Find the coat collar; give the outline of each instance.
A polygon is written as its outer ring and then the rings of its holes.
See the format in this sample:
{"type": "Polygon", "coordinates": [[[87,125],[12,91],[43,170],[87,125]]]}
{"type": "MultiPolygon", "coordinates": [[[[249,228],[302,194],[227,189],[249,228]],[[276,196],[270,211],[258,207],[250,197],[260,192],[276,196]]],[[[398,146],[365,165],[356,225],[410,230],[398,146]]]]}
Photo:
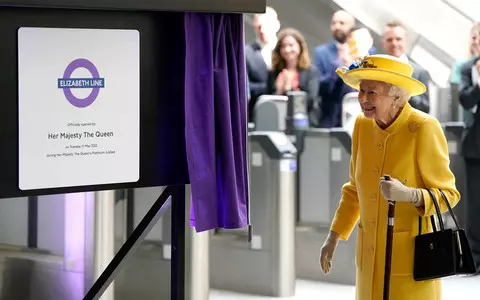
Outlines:
{"type": "Polygon", "coordinates": [[[392,124],[385,129],[380,128],[376,122],[376,121],[372,119],[372,121],[376,129],[380,131],[390,135],[395,133],[405,125],[408,121],[412,112],[412,108],[408,101],[407,102],[398,116],[392,124]]]}

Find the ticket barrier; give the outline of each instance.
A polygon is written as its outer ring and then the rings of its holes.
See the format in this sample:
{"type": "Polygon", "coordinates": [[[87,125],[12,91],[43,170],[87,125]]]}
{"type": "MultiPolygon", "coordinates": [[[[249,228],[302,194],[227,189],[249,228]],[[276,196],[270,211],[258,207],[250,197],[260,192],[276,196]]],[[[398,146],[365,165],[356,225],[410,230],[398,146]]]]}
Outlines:
{"type": "MultiPolygon", "coordinates": [[[[454,211],[459,223],[462,228],[465,228],[466,216],[466,209],[465,207],[467,199],[466,172],[464,159],[461,155],[461,140],[464,129],[464,122],[448,122],[442,124],[447,139],[450,161],[450,167],[455,176],[456,182],[456,186],[461,195],[461,201],[455,206],[454,211]]],[[[443,214],[448,226],[454,226],[453,221],[449,218],[448,214],[443,214]]]]}
{"type": "Polygon", "coordinates": [[[299,186],[297,199],[298,203],[296,235],[296,256],[297,278],[326,281],[342,284],[355,284],[355,256],[356,232],[352,233],[349,240],[340,244],[336,251],[333,263],[334,267],[328,276],[323,275],[318,264],[318,260],[320,248],[328,233],[331,222],[338,206],[341,195],[341,188],[349,179],[349,169],[351,150],[351,137],[343,128],[334,128],[330,129],[309,129],[303,133],[301,153],[299,150],[298,169],[299,175],[298,182],[299,186]]]}
{"type": "Polygon", "coordinates": [[[227,290],[243,293],[280,297],[295,296],[295,261],[294,257],[295,245],[295,200],[296,149],[283,132],[259,132],[249,133],[250,147],[250,209],[253,232],[251,243],[247,242],[247,230],[218,230],[212,235],[210,247],[210,262],[211,288],[227,290]]]}
{"type": "Polygon", "coordinates": [[[258,99],[255,105],[255,131],[285,131],[285,120],[287,113],[287,107],[288,97],[280,95],[261,95],[258,99]]]}

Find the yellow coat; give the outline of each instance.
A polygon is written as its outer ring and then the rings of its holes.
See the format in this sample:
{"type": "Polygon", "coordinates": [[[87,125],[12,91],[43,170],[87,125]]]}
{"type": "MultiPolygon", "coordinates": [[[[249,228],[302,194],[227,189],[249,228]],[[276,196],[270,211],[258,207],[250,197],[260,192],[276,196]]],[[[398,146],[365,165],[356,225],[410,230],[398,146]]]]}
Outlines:
{"type": "MultiPolygon", "coordinates": [[[[342,187],[342,197],[330,229],[339,234],[341,239],[347,240],[359,219],[356,252],[357,279],[356,300],[383,300],[383,288],[388,204],[381,194],[379,187],[379,179],[384,174],[388,174],[411,187],[432,189],[440,204],[443,213],[448,210],[437,189],[442,189],[448,198],[452,207],[458,203],[460,195],[455,186],[455,178],[449,168],[449,157],[446,139],[440,124],[436,119],[413,108],[407,103],[394,123],[383,131],[374,120],[359,116],[356,122],[352,138],[352,154],[350,166],[350,181],[342,187]]],[[[390,290],[390,300],[441,300],[441,289],[440,280],[417,282],[413,280],[414,237],[418,234],[418,216],[426,217],[436,213],[428,191],[422,190],[426,209],[417,209],[410,203],[397,203],[396,206],[390,290]]],[[[423,218],[424,232],[431,231],[431,224],[423,218]]]]}

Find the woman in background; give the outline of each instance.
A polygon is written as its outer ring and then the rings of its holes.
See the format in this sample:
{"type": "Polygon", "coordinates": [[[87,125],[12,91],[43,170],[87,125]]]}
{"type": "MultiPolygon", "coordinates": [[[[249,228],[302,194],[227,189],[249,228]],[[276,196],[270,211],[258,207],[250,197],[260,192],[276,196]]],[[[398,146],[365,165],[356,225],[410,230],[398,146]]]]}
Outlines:
{"type": "Polygon", "coordinates": [[[285,95],[288,91],[303,91],[307,93],[307,109],[309,117],[310,126],[317,127],[319,123],[320,115],[320,98],[318,93],[319,85],[319,79],[317,70],[311,63],[306,42],[303,36],[298,30],[291,28],[282,29],[278,34],[278,40],[272,54],[272,68],[268,75],[267,86],[267,94],[285,95]]]}

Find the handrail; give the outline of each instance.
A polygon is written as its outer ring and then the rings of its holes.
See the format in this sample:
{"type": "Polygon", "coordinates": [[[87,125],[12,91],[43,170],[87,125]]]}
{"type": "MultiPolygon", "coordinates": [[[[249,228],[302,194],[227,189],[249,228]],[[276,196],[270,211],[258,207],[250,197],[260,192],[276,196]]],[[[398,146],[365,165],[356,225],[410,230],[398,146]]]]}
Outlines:
{"type": "Polygon", "coordinates": [[[441,2],[442,2],[453,10],[457,13],[464,17],[465,18],[469,20],[473,23],[477,21],[469,15],[464,12],[464,11],[460,9],[454,4],[449,0],[441,0],[441,2]]]}

